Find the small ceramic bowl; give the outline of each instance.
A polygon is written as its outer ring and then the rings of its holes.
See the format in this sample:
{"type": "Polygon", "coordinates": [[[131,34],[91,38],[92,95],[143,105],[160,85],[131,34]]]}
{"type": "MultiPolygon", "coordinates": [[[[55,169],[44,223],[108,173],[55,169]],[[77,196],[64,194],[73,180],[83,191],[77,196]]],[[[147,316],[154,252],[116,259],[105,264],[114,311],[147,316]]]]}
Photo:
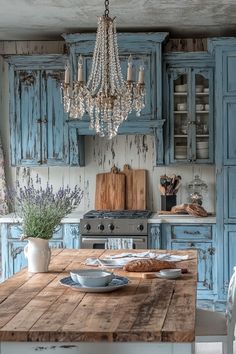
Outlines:
{"type": "Polygon", "coordinates": [[[176,276],[176,277],[181,275],[181,269],[162,269],[164,270],[160,270],[160,274],[163,276],[176,276]]]}
{"type": "Polygon", "coordinates": [[[204,105],[202,104],[196,104],[196,111],[202,111],[204,109],[204,105]]]}
{"type": "Polygon", "coordinates": [[[187,108],[187,104],[185,103],[178,103],[177,106],[177,110],[180,111],[185,111],[187,108]]]}
{"type": "Polygon", "coordinates": [[[112,280],[115,277],[113,273],[101,270],[87,269],[83,269],[79,270],[74,270],[70,272],[70,275],[73,281],[77,283],[80,283],[80,285],[88,287],[100,287],[107,286],[112,280]]]}
{"type": "Polygon", "coordinates": [[[182,84],[184,85],[175,85],[175,92],[186,92],[187,90],[187,84],[182,84]]]}
{"type": "Polygon", "coordinates": [[[204,87],[201,85],[196,85],[196,93],[201,93],[202,92],[204,87]]]}

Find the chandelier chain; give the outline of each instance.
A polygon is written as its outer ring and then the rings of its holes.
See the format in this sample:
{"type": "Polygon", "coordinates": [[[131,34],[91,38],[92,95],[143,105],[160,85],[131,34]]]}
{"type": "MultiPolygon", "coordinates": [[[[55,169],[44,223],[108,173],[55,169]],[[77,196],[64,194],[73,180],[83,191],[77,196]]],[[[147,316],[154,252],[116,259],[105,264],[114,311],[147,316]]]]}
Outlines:
{"type": "Polygon", "coordinates": [[[105,0],[105,13],[104,14],[106,18],[109,17],[109,0],[105,0]]]}

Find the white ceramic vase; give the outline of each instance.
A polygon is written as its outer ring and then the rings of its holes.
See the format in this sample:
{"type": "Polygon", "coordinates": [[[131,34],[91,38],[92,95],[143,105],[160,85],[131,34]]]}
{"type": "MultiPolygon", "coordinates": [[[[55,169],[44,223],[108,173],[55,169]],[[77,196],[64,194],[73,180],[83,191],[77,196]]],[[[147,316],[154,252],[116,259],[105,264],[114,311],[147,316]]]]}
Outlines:
{"type": "Polygon", "coordinates": [[[29,243],[25,246],[24,251],[25,256],[28,260],[28,271],[31,272],[35,273],[40,272],[47,272],[50,261],[51,255],[51,251],[49,247],[48,240],[47,240],[40,238],[29,237],[27,238],[28,242],[29,243]]]}

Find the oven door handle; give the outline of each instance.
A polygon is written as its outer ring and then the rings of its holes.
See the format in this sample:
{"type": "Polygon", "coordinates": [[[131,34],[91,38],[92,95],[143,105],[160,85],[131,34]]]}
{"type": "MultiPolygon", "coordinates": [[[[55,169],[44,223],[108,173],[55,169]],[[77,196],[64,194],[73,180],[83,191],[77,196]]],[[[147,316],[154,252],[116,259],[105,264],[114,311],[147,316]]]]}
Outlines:
{"type": "Polygon", "coordinates": [[[101,238],[97,237],[95,238],[91,238],[85,237],[87,238],[82,237],[82,242],[85,242],[89,244],[93,244],[94,242],[99,243],[97,242],[101,243],[105,243],[107,242],[107,238],[101,238]]]}
{"type": "Polygon", "coordinates": [[[133,242],[138,243],[142,242],[141,243],[145,242],[145,238],[135,238],[127,236],[121,236],[123,237],[115,236],[117,237],[112,236],[114,237],[110,236],[112,237],[101,238],[97,237],[91,238],[93,237],[82,237],[82,242],[85,241],[89,243],[93,243],[94,241],[99,242],[107,242],[108,239],[117,239],[121,238],[122,239],[126,238],[126,239],[128,238],[129,240],[129,238],[133,240],[133,242]]]}

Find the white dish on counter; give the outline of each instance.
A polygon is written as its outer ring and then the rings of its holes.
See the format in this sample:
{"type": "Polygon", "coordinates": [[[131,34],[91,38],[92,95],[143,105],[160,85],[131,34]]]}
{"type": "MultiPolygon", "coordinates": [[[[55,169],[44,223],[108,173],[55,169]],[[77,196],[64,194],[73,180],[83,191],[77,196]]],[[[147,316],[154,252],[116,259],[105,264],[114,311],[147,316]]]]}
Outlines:
{"type": "Polygon", "coordinates": [[[61,285],[69,287],[73,290],[79,291],[81,292],[96,293],[100,293],[111,292],[119,289],[124,287],[124,286],[128,285],[129,281],[128,278],[119,276],[115,276],[111,282],[107,285],[102,287],[87,287],[73,281],[70,276],[61,279],[60,282],[61,285]]]}
{"type": "Polygon", "coordinates": [[[159,271],[159,274],[164,277],[171,277],[169,278],[175,277],[173,278],[180,276],[181,274],[181,269],[177,268],[173,268],[175,269],[163,269],[159,271]]]}

